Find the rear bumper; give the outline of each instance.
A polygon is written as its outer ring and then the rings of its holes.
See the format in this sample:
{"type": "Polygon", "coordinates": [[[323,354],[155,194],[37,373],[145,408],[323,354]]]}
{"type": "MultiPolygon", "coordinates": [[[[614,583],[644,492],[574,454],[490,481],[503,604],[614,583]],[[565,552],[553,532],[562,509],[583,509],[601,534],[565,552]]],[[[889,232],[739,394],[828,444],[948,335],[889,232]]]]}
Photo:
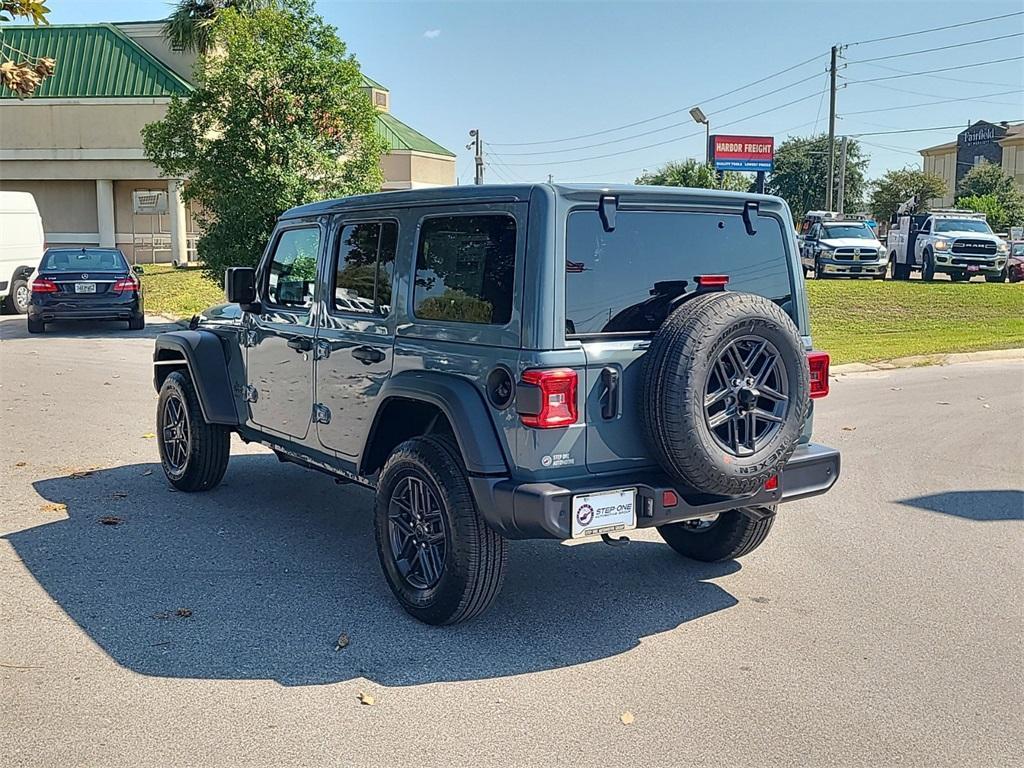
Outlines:
{"type": "Polygon", "coordinates": [[[506,537],[520,539],[543,538],[567,539],[571,537],[570,516],[573,495],[633,486],[638,489],[637,528],[655,527],[737,508],[771,506],[825,493],[834,485],[840,473],[840,454],[836,450],[816,444],[806,444],[798,447],[780,475],[778,487],[770,491],[763,490],[749,496],[735,497],[706,495],[673,485],[667,476],[660,472],[613,474],[581,478],[565,483],[518,483],[508,478],[470,477],[470,484],[481,512],[491,527],[506,537]],[[667,508],[662,505],[662,493],[667,490],[675,491],[680,501],[673,507],[667,508]]]}
{"type": "Polygon", "coordinates": [[[97,302],[86,305],[74,305],[57,302],[40,302],[34,298],[28,309],[28,315],[32,320],[47,322],[66,320],[128,320],[134,317],[140,317],[143,313],[141,302],[135,298],[129,297],[121,301],[97,302]]]}

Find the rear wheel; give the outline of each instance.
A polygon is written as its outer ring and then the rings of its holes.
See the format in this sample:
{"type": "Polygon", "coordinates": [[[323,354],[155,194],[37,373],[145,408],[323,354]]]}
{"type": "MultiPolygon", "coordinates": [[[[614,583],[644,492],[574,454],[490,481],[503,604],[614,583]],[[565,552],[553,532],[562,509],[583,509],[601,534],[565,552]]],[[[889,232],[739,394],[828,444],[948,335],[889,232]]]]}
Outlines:
{"type": "Polygon", "coordinates": [[[507,560],[506,540],[485,524],[470,491],[461,457],[450,441],[433,437],[421,437],[402,442],[391,455],[382,471],[377,491],[375,510],[375,536],[378,554],[385,577],[393,593],[406,611],[420,621],[434,625],[453,624],[468,620],[480,614],[493,602],[501,587],[507,560]]]}
{"type": "Polygon", "coordinates": [[[819,257],[815,257],[814,272],[815,279],[824,279],[824,273],[823,268],[818,258],[819,257]]]}
{"type": "Polygon", "coordinates": [[[698,561],[711,562],[736,559],[750,553],[765,541],[774,521],[774,508],[769,515],[757,518],[750,517],[737,510],[732,510],[710,517],[675,523],[658,527],[658,531],[666,543],[681,555],[698,561]]]}
{"type": "Polygon", "coordinates": [[[31,318],[27,318],[27,329],[29,334],[40,334],[45,332],[45,322],[31,318]]]}
{"type": "Polygon", "coordinates": [[[230,430],[224,426],[205,422],[194,386],[188,375],[180,371],[174,371],[167,376],[160,390],[157,413],[157,428],[159,452],[164,473],[175,488],[188,492],[208,490],[219,484],[225,474],[230,452],[230,430]]]}
{"type": "Polygon", "coordinates": [[[130,330],[136,331],[145,329],[145,315],[141,315],[131,318],[128,322],[129,331],[130,330]]]}
{"type": "Polygon", "coordinates": [[[27,313],[30,299],[30,292],[28,283],[26,279],[22,277],[16,277],[11,281],[10,292],[6,299],[4,308],[8,311],[14,314],[23,314],[27,313]]]}

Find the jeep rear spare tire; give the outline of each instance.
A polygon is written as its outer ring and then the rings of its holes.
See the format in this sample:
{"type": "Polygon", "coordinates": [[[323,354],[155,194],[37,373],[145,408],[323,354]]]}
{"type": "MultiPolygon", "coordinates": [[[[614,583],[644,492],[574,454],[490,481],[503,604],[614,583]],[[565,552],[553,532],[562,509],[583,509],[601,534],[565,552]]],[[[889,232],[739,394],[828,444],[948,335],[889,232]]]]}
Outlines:
{"type": "Polygon", "coordinates": [[[763,297],[744,293],[718,292],[695,297],[678,308],[659,329],[646,356],[641,411],[646,440],[660,465],[676,482],[700,492],[721,495],[753,494],[782,469],[797,445],[809,407],[810,376],[803,344],[797,327],[781,308],[763,297]]]}

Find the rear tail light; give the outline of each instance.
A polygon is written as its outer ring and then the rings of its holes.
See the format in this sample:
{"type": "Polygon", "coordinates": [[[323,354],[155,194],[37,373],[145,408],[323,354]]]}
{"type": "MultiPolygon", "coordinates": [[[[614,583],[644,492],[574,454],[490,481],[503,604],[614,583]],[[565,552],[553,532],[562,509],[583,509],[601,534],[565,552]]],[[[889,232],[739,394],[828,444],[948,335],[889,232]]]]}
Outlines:
{"type": "Polygon", "coordinates": [[[113,291],[116,293],[120,293],[139,290],[140,284],[139,279],[133,276],[120,278],[113,284],[113,291]]]}
{"type": "Polygon", "coordinates": [[[829,392],[829,369],[830,359],[828,354],[824,352],[812,351],[807,354],[810,376],[810,397],[813,399],[821,398],[827,396],[829,392]]]}
{"type": "Polygon", "coordinates": [[[32,281],[30,288],[32,293],[55,293],[59,290],[57,285],[53,280],[46,278],[37,278],[32,281]]]}
{"type": "Polygon", "coordinates": [[[524,426],[542,429],[564,427],[577,422],[577,373],[571,369],[532,369],[524,372],[517,393],[517,410],[524,426]]]}

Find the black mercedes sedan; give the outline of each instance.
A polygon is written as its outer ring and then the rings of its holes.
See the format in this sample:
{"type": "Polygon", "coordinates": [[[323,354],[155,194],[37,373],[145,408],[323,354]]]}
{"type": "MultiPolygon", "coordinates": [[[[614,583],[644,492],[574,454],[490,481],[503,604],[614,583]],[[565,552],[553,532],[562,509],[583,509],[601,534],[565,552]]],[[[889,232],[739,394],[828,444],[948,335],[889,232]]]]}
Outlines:
{"type": "Polygon", "coordinates": [[[70,320],[126,320],[131,331],[145,328],[143,291],[140,279],[141,267],[131,267],[122,252],[115,248],[48,248],[30,284],[30,298],[27,315],[28,333],[43,333],[48,322],[70,320]]]}

